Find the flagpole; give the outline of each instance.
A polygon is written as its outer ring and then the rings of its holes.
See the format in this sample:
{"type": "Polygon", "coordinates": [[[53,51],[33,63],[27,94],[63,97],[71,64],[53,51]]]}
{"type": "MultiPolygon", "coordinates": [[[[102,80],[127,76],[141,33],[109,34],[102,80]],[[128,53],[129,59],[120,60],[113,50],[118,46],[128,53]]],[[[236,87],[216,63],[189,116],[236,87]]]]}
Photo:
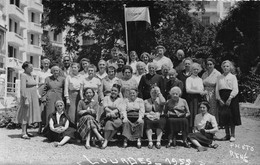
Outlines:
{"type": "Polygon", "coordinates": [[[126,48],[127,60],[127,64],[129,64],[129,60],[128,51],[129,51],[128,44],[128,38],[127,27],[126,14],[126,4],[123,4],[124,8],[124,12],[125,24],[125,28],[126,42],[126,48]]]}

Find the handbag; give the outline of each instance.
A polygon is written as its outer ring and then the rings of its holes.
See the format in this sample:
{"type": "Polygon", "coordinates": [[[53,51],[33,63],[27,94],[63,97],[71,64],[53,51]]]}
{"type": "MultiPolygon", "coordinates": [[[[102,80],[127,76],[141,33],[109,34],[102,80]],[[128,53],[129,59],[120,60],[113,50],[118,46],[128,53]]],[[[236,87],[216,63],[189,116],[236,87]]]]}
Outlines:
{"type": "Polygon", "coordinates": [[[173,111],[169,111],[169,117],[178,118],[184,118],[186,116],[186,112],[182,109],[177,109],[176,107],[173,111]]]}
{"type": "Polygon", "coordinates": [[[209,121],[207,121],[205,126],[204,129],[207,130],[213,129],[212,123],[209,121]]]}

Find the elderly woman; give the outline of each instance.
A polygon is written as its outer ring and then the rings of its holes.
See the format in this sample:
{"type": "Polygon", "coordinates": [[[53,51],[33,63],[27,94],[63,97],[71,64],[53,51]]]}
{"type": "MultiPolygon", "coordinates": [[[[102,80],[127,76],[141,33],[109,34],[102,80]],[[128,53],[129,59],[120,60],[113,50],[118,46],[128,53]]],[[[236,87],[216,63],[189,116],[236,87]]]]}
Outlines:
{"type": "Polygon", "coordinates": [[[96,101],[100,101],[98,99],[98,94],[100,89],[101,83],[100,79],[95,77],[96,67],[95,65],[91,64],[88,67],[88,77],[84,78],[82,84],[80,88],[80,96],[82,101],[84,99],[83,90],[87,88],[89,88],[93,89],[95,94],[93,99],[96,101]]]}
{"type": "Polygon", "coordinates": [[[131,51],[129,57],[130,55],[130,60],[129,64],[132,68],[133,70],[133,74],[136,74],[137,70],[136,65],[138,60],[138,56],[136,52],[137,51],[131,51]]]}
{"type": "Polygon", "coordinates": [[[48,123],[49,122],[48,117],[51,113],[55,112],[55,105],[56,101],[65,99],[64,98],[63,96],[65,81],[65,77],[61,76],[60,73],[60,69],[58,66],[54,66],[51,68],[51,72],[53,75],[46,78],[45,80],[44,89],[43,93],[42,102],[46,102],[46,123],[48,123]]]}
{"type": "Polygon", "coordinates": [[[121,98],[119,97],[120,89],[120,85],[114,83],[111,89],[111,94],[106,96],[103,101],[104,111],[105,111],[103,120],[101,119],[104,126],[104,136],[105,140],[101,148],[101,149],[105,149],[106,148],[108,143],[113,137],[121,126],[122,124],[122,119],[121,121],[122,115],[122,114],[125,110],[125,106],[123,98],[121,98]]]}
{"type": "Polygon", "coordinates": [[[117,78],[122,79],[123,77],[123,68],[126,64],[127,60],[126,62],[126,58],[122,57],[121,57],[119,58],[118,59],[117,64],[118,68],[117,69],[116,76],[117,78]]]}
{"type": "Polygon", "coordinates": [[[184,87],[182,81],[181,81],[176,77],[178,74],[175,69],[170,69],[168,73],[169,79],[169,80],[166,85],[166,89],[167,93],[166,98],[167,100],[169,96],[168,90],[169,92],[171,88],[175,86],[179,87],[183,93],[183,89],[184,87]]]}
{"type": "Polygon", "coordinates": [[[217,123],[218,121],[218,115],[217,104],[216,95],[215,93],[217,78],[222,74],[214,68],[215,64],[215,60],[213,58],[209,58],[206,60],[207,70],[207,71],[203,73],[202,78],[204,86],[205,89],[207,93],[206,96],[208,101],[209,101],[211,109],[211,114],[216,117],[217,123]]]}
{"type": "Polygon", "coordinates": [[[137,71],[135,75],[133,75],[133,77],[136,81],[139,85],[139,83],[141,78],[145,73],[145,68],[146,66],[144,62],[140,61],[139,60],[136,64],[136,69],[137,71]]]}
{"type": "Polygon", "coordinates": [[[115,47],[111,49],[111,57],[113,57],[106,62],[109,64],[116,64],[118,60],[119,56],[118,55],[118,48],[115,47]]]}
{"type": "Polygon", "coordinates": [[[76,130],[70,126],[69,116],[64,112],[65,108],[64,103],[62,100],[57,100],[55,103],[56,111],[50,114],[49,119],[49,124],[47,127],[46,126],[44,131],[46,136],[50,142],[55,141],[54,144],[55,147],[62,146],[68,142],[71,138],[74,138],[74,134],[76,130]]]}
{"type": "Polygon", "coordinates": [[[120,81],[121,86],[122,84],[121,91],[121,92],[124,98],[128,98],[129,97],[129,93],[131,88],[136,88],[138,87],[138,83],[136,81],[133,77],[132,74],[133,76],[133,71],[131,67],[132,66],[126,65],[125,65],[122,70],[123,74],[123,78],[120,81]]]}
{"type": "Polygon", "coordinates": [[[79,73],[82,77],[83,78],[87,78],[88,76],[88,67],[90,64],[90,60],[87,58],[82,58],[80,62],[81,70],[79,73]]]}
{"type": "Polygon", "coordinates": [[[203,96],[205,96],[207,92],[205,91],[204,90],[203,82],[201,78],[198,75],[198,74],[201,70],[201,68],[200,64],[196,63],[194,63],[191,65],[191,69],[192,75],[186,79],[186,84],[187,100],[189,104],[190,113],[191,113],[190,119],[190,123],[189,123],[191,128],[193,127],[194,121],[195,116],[198,114],[198,103],[202,101],[203,100],[203,96]]]}
{"type": "Polygon", "coordinates": [[[76,110],[78,103],[80,99],[80,87],[82,84],[82,78],[79,74],[79,69],[80,65],[77,63],[72,63],[71,66],[71,74],[66,77],[65,82],[64,92],[64,96],[66,99],[67,109],[67,113],[69,116],[72,123],[75,124],[77,123],[77,110],[76,110]]]}
{"type": "Polygon", "coordinates": [[[23,63],[22,68],[24,69],[24,73],[21,74],[21,89],[20,91],[21,95],[20,106],[18,110],[17,117],[17,122],[21,124],[22,124],[22,134],[21,138],[25,139],[29,139],[33,136],[32,134],[27,132],[27,125],[33,123],[37,122],[41,122],[41,113],[39,103],[39,97],[38,95],[36,85],[37,87],[37,82],[35,81],[33,76],[32,73],[33,69],[33,65],[27,61],[23,63]]]}
{"type": "Polygon", "coordinates": [[[129,97],[126,99],[125,100],[126,108],[123,114],[124,119],[123,120],[123,130],[122,135],[126,137],[125,138],[123,146],[125,149],[127,146],[127,140],[133,141],[137,140],[137,148],[140,149],[141,147],[141,138],[143,135],[143,129],[144,123],[143,119],[145,111],[144,103],[143,99],[137,97],[137,89],[131,88],[133,89],[130,89],[129,97]]]}
{"type": "Polygon", "coordinates": [[[152,62],[153,63],[149,63],[148,68],[148,73],[142,76],[142,77],[139,83],[138,87],[139,93],[139,97],[145,100],[149,98],[150,98],[150,91],[152,87],[157,86],[161,89],[163,88],[162,85],[163,87],[162,81],[163,83],[163,79],[161,75],[156,74],[157,65],[156,64],[152,62]]]}
{"type": "Polygon", "coordinates": [[[199,152],[208,150],[207,149],[207,148],[202,146],[202,145],[216,149],[219,146],[216,144],[212,144],[214,134],[218,131],[218,126],[216,120],[216,118],[212,115],[208,113],[210,109],[210,106],[208,102],[206,101],[204,101],[200,103],[199,104],[200,113],[196,115],[194,122],[194,126],[193,133],[190,133],[188,136],[190,140],[197,148],[199,152]]]}
{"type": "Polygon", "coordinates": [[[151,98],[148,99],[144,101],[145,109],[145,124],[146,132],[148,139],[149,143],[148,144],[148,148],[151,149],[153,148],[152,135],[152,131],[155,130],[156,130],[157,138],[157,142],[155,146],[158,149],[162,148],[161,147],[161,140],[164,128],[166,123],[166,119],[163,117],[161,117],[162,114],[165,101],[165,99],[161,93],[159,88],[157,87],[153,87],[150,92],[151,98]]]}
{"type": "Polygon", "coordinates": [[[186,79],[191,76],[191,65],[193,62],[191,58],[187,58],[183,60],[183,61],[185,68],[185,69],[178,73],[177,78],[183,83],[184,87],[182,91],[183,91],[182,96],[182,98],[187,99],[186,88],[186,79]]]}
{"type": "Polygon", "coordinates": [[[141,61],[145,63],[146,67],[145,68],[145,73],[148,73],[148,65],[151,59],[150,60],[150,56],[149,53],[145,52],[143,53],[142,53],[140,57],[141,61]]]}
{"type": "Polygon", "coordinates": [[[168,73],[171,68],[170,67],[168,64],[163,64],[161,67],[162,77],[162,81],[163,79],[162,84],[163,84],[161,88],[162,93],[165,98],[167,98],[167,97],[169,90],[167,90],[167,83],[169,82],[169,78],[168,73]]]}
{"type": "Polygon", "coordinates": [[[185,147],[190,148],[190,146],[187,141],[188,129],[188,121],[187,117],[191,115],[190,114],[189,108],[187,103],[185,99],[180,98],[181,93],[181,89],[180,88],[175,86],[170,91],[171,99],[169,99],[166,103],[164,111],[164,113],[168,118],[167,117],[168,133],[168,143],[165,148],[169,148],[173,142],[173,146],[176,146],[176,139],[177,133],[181,131],[184,144],[185,147]]]}
{"type": "Polygon", "coordinates": [[[170,58],[167,57],[163,54],[166,52],[166,48],[164,46],[160,45],[155,48],[157,53],[156,59],[155,57],[153,60],[153,62],[156,63],[157,67],[158,65],[156,73],[158,74],[162,74],[161,67],[163,64],[167,64],[170,68],[173,68],[173,64],[170,58]]]}
{"type": "Polygon", "coordinates": [[[100,70],[96,73],[96,77],[97,77],[101,80],[105,78],[107,75],[106,70],[107,64],[105,60],[100,60],[98,63],[98,70],[100,70]]]}
{"type": "Polygon", "coordinates": [[[220,76],[218,77],[216,85],[216,98],[220,105],[219,113],[220,115],[219,121],[220,119],[220,126],[224,126],[226,135],[222,140],[230,140],[230,142],[234,142],[235,140],[235,126],[241,125],[241,120],[239,108],[239,101],[237,96],[238,94],[238,82],[236,76],[231,73],[234,69],[234,68],[233,64],[228,60],[224,61],[223,61],[221,66],[224,73],[220,76]],[[230,128],[231,130],[231,135],[230,132],[230,128]]]}
{"type": "Polygon", "coordinates": [[[97,111],[99,107],[98,102],[93,99],[93,98],[95,94],[94,90],[90,88],[85,88],[84,91],[84,100],[80,100],[79,104],[78,105],[78,112],[79,118],[78,131],[82,139],[86,139],[86,140],[85,148],[88,149],[92,148],[90,146],[91,133],[94,132],[95,136],[97,137],[99,141],[104,141],[104,139],[100,134],[99,132],[100,128],[99,124],[96,119],[96,117],[97,111]]]}
{"type": "Polygon", "coordinates": [[[178,73],[180,73],[183,69],[184,71],[184,65],[183,60],[185,56],[184,51],[180,49],[178,51],[177,49],[176,56],[176,60],[174,60],[174,65],[177,72],[178,73]]]}

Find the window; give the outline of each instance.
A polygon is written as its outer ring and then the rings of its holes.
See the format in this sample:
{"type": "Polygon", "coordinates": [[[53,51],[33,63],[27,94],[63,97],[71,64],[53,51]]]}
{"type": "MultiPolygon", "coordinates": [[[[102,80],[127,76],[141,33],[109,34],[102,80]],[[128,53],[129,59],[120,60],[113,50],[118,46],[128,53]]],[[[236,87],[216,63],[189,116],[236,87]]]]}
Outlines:
{"type": "Polygon", "coordinates": [[[33,56],[30,56],[30,63],[33,64],[33,56]]]}
{"type": "Polygon", "coordinates": [[[16,58],[17,49],[12,46],[8,45],[8,57],[12,57],[16,58]]]}
{"type": "Polygon", "coordinates": [[[35,13],[32,12],[31,15],[31,22],[35,22],[35,13]]]}
{"type": "Polygon", "coordinates": [[[202,23],[205,25],[210,25],[210,17],[208,16],[202,16],[202,23]]]}
{"type": "Polygon", "coordinates": [[[31,34],[31,40],[30,44],[33,45],[34,43],[34,36],[35,35],[31,34]]]}
{"type": "Polygon", "coordinates": [[[54,35],[53,40],[56,41],[58,40],[58,34],[55,30],[54,33],[54,35]]]}
{"type": "Polygon", "coordinates": [[[17,25],[18,27],[17,23],[18,22],[14,22],[14,32],[17,33],[17,25]]]}
{"type": "Polygon", "coordinates": [[[10,4],[13,4],[17,6],[18,8],[20,5],[20,0],[10,0],[10,4]]]}
{"type": "Polygon", "coordinates": [[[9,19],[9,32],[13,31],[12,30],[12,19],[9,19]]]}

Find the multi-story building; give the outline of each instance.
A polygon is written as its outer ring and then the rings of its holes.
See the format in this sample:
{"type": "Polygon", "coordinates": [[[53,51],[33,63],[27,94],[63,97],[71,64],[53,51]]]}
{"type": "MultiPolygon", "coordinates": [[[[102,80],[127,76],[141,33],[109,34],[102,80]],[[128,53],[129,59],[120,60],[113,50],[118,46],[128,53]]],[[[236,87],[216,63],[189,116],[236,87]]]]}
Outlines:
{"type": "MultiPolygon", "coordinates": [[[[217,23],[219,22],[227,16],[229,10],[235,3],[235,1],[204,1],[201,3],[203,3],[205,10],[205,12],[204,13],[200,12],[198,13],[197,18],[201,20],[203,24],[207,25],[217,23]]],[[[195,8],[193,8],[189,11],[192,12],[196,11],[195,10],[195,8]]]]}
{"type": "MultiPolygon", "coordinates": [[[[19,94],[19,83],[17,83],[20,78],[20,73],[24,71],[21,67],[24,61],[29,61],[33,64],[34,68],[34,74],[37,75],[37,72],[40,71],[40,60],[42,53],[41,40],[41,36],[43,32],[41,25],[41,16],[43,12],[43,6],[41,0],[0,0],[0,8],[2,16],[0,19],[4,28],[7,29],[6,33],[6,37],[2,49],[5,53],[5,60],[3,62],[5,67],[6,77],[6,95],[15,93],[19,94]]],[[[0,61],[1,63],[1,56],[0,61]]]]}

